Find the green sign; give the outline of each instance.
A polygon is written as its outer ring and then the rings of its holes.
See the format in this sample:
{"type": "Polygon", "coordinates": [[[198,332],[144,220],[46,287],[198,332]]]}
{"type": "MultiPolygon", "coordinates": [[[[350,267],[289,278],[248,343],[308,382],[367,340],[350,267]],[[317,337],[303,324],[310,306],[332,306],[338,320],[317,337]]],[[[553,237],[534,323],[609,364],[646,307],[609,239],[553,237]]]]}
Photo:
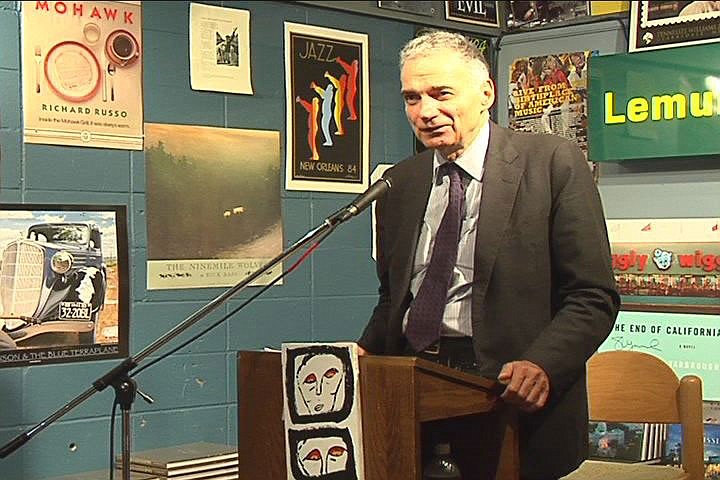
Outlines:
{"type": "Polygon", "coordinates": [[[590,64],[589,91],[589,161],[614,161],[634,159],[708,155],[720,153],[720,44],[712,44],[626,54],[592,57],[590,64]]]}

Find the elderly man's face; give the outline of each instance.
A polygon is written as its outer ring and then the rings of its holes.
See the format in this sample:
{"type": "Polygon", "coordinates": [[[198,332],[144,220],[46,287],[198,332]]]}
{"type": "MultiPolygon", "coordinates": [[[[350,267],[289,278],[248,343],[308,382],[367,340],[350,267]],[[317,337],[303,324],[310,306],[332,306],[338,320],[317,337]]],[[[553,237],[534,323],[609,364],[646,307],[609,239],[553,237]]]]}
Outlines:
{"type": "Polygon", "coordinates": [[[486,74],[479,74],[472,64],[450,49],[439,49],[426,56],[419,56],[406,61],[401,72],[402,93],[404,100],[407,117],[417,137],[426,147],[439,149],[446,157],[451,158],[460,154],[477,135],[488,119],[487,112],[494,100],[494,86],[486,74]]]}

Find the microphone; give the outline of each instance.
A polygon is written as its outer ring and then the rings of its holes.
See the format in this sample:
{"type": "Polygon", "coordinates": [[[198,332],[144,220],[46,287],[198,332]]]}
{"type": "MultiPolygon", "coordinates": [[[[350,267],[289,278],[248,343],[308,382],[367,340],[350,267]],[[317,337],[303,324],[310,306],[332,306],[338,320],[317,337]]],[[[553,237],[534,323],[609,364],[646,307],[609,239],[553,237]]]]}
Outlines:
{"type": "Polygon", "coordinates": [[[356,197],[350,204],[334,213],[324,221],[331,226],[333,226],[346,221],[352,217],[357,215],[363,211],[373,202],[386,194],[388,190],[393,186],[390,178],[381,178],[371,185],[367,190],[356,197]]]}

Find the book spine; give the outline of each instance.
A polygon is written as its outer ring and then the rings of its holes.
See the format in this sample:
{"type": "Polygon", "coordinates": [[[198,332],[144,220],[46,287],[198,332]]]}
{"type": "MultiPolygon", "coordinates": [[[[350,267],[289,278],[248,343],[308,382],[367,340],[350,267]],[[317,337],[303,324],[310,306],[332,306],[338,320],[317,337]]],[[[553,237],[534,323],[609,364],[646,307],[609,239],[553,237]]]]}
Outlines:
{"type": "Polygon", "coordinates": [[[155,467],[149,465],[145,465],[141,464],[131,463],[130,470],[135,472],[146,473],[163,477],[168,477],[168,470],[163,468],[155,467]]]}

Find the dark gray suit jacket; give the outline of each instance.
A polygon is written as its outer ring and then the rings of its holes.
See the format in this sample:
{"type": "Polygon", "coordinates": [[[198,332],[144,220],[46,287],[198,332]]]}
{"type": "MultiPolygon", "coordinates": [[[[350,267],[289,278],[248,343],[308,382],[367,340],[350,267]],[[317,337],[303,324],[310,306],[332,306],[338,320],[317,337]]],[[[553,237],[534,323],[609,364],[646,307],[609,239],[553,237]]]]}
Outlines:
{"type": "MultiPolygon", "coordinates": [[[[485,375],[495,378],[506,361],[528,360],[542,367],[550,378],[551,394],[547,406],[538,413],[520,416],[521,470],[523,478],[559,477],[574,469],[587,455],[587,407],[585,363],[613,328],[620,301],[615,288],[605,222],[599,195],[582,152],[575,144],[556,136],[517,133],[491,123],[488,152],[486,157],[476,242],[472,299],[473,340],[477,359],[485,375]]],[[[379,354],[401,354],[405,346],[401,322],[411,300],[409,287],[417,241],[432,182],[433,152],[427,151],[398,163],[385,174],[393,179],[391,191],[377,204],[379,301],[358,344],[371,352],[379,354]]]]}

